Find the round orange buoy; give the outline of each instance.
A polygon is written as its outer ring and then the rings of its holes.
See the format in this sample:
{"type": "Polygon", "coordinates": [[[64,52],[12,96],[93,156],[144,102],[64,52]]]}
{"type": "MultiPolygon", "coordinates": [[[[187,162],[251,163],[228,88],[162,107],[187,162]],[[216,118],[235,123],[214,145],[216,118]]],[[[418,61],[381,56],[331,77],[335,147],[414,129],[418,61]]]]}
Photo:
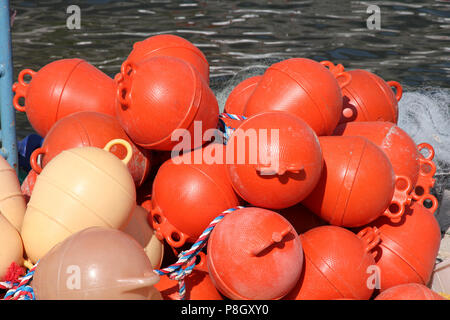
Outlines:
{"type": "Polygon", "coordinates": [[[422,196],[430,193],[431,188],[434,188],[435,180],[434,176],[436,172],[436,166],[432,160],[433,160],[435,153],[434,149],[430,144],[426,143],[422,143],[417,146],[418,151],[421,152],[423,150],[428,150],[428,154],[429,155],[425,156],[420,152],[420,168],[419,174],[416,185],[413,191],[412,195],[415,200],[419,200],[422,196]]]}
{"type": "Polygon", "coordinates": [[[317,135],[330,135],[338,124],[342,109],[342,96],[341,89],[350,83],[351,77],[348,73],[344,72],[334,75],[324,66],[313,60],[301,58],[285,60],[275,64],[268,68],[257,85],[244,110],[244,116],[248,117],[262,112],[275,110],[291,112],[307,122],[317,135]],[[341,78],[344,80],[339,84],[336,78],[341,78]]]}
{"type": "Polygon", "coordinates": [[[239,201],[227,176],[226,166],[221,158],[222,163],[208,162],[207,156],[216,152],[223,157],[225,148],[222,144],[211,144],[202,149],[197,149],[189,153],[171,159],[165,162],[160,168],[153,183],[151,221],[154,229],[161,234],[172,247],[181,247],[187,242],[194,242],[201,234],[211,221],[224,211],[238,205],[239,201]]]}
{"type": "MultiPolygon", "coordinates": [[[[434,185],[429,181],[436,170],[436,166],[431,159],[426,159],[420,154],[419,149],[425,148],[424,144],[418,146],[406,132],[391,122],[373,121],[375,122],[350,122],[339,125],[335,130],[334,135],[345,136],[361,136],[368,139],[382,149],[389,159],[392,165],[394,172],[397,176],[405,176],[409,178],[413,187],[417,186],[417,193],[413,192],[414,199],[418,199],[424,194],[423,190],[428,190],[434,185]],[[426,177],[428,181],[422,178],[419,185],[417,185],[419,177],[426,177]]],[[[433,148],[427,144],[428,148],[434,152],[433,148]]]]}
{"type": "Polygon", "coordinates": [[[407,208],[406,212],[399,223],[394,223],[383,217],[372,223],[371,226],[376,226],[380,232],[381,241],[376,258],[377,265],[380,269],[381,274],[380,281],[380,290],[382,291],[394,286],[407,283],[418,283],[427,285],[429,281],[434,268],[440,245],[441,235],[439,224],[433,214],[436,210],[438,205],[436,198],[431,195],[426,195],[411,206],[407,208]],[[433,203],[430,209],[425,208],[423,204],[427,198],[433,203]]]}
{"type": "Polygon", "coordinates": [[[395,177],[394,172],[388,158],[381,149],[364,137],[330,137],[319,137],[325,163],[322,175],[316,187],[302,203],[312,211],[333,225],[349,227],[357,227],[365,225],[384,214],[391,219],[399,219],[405,210],[405,205],[410,202],[409,194],[411,190],[411,183],[407,177],[395,177]]]}
{"type": "Polygon", "coordinates": [[[433,291],[424,285],[419,284],[415,283],[409,283],[405,284],[399,285],[392,287],[381,293],[374,299],[376,300],[447,300],[437,293],[433,291]]]}
{"type": "MultiPolygon", "coordinates": [[[[146,182],[142,187],[138,189],[137,194],[137,204],[143,208],[147,213],[148,211],[147,218],[147,222],[150,226],[154,226],[158,222],[161,220],[155,221],[150,213],[152,209],[151,192],[151,188],[153,184],[153,180],[152,182],[146,182]]],[[[176,248],[172,247],[168,243],[164,241],[164,237],[160,232],[155,230],[155,237],[163,242],[164,247],[163,252],[164,250],[163,262],[162,260],[161,265],[170,265],[177,262],[179,253],[176,248]]],[[[158,216],[155,217],[158,218],[158,216]]]]}
{"type": "Polygon", "coordinates": [[[280,215],[272,211],[259,208],[242,208],[228,214],[216,226],[212,232],[208,244],[208,268],[213,282],[220,292],[230,299],[249,300],[260,300],[279,299],[286,295],[296,284],[302,271],[303,255],[301,241],[290,223],[280,215]]]}
{"type": "Polygon", "coordinates": [[[178,58],[189,63],[200,73],[207,84],[209,84],[209,64],[206,58],[200,49],[184,38],[178,36],[167,34],[162,35],[158,35],[150,37],[142,41],[134,43],[132,51],[126,61],[136,64],[153,57],[162,56],[166,56],[178,58]]]}
{"type": "MultiPolygon", "coordinates": [[[[114,139],[122,139],[128,141],[132,147],[132,156],[127,166],[137,186],[141,185],[145,181],[150,169],[150,152],[137,147],[126,134],[115,117],[95,112],[79,112],[58,120],[48,133],[41,147],[35,150],[30,157],[30,162],[34,171],[40,173],[45,166],[57,155],[63,151],[73,148],[88,146],[102,148],[110,141],[114,139]],[[42,169],[37,162],[37,157],[41,155],[42,169]]],[[[119,145],[111,148],[111,152],[121,159],[126,155],[126,149],[119,145]]]]}
{"type": "Polygon", "coordinates": [[[317,215],[312,212],[301,204],[294,205],[295,206],[280,210],[279,213],[289,221],[293,226],[298,234],[302,234],[313,228],[329,224],[317,215]]]}
{"type": "Polygon", "coordinates": [[[81,111],[93,111],[115,116],[115,98],[116,86],[113,80],[101,71],[85,61],[80,59],[61,59],[48,64],[37,72],[27,69],[21,71],[18,78],[18,82],[13,85],[14,96],[13,104],[17,111],[25,112],[31,125],[40,136],[45,137],[50,129],[56,121],[70,114],[81,111]],[[24,105],[19,104],[21,97],[25,99],[24,105]],[[30,81],[26,82],[25,76],[31,77],[30,81]]]}
{"type": "Polygon", "coordinates": [[[203,136],[206,130],[217,128],[219,109],[217,101],[212,91],[202,79],[198,72],[189,64],[179,59],[171,57],[155,57],[136,64],[126,61],[122,64],[121,74],[115,78],[118,83],[117,96],[119,100],[117,107],[117,116],[122,126],[133,141],[144,148],[162,150],[170,150],[179,143],[178,138],[187,138],[190,150],[199,147],[204,143],[203,136]],[[176,136],[172,137],[176,129],[183,129],[176,136]]]}
{"type": "Polygon", "coordinates": [[[335,226],[322,226],[310,230],[299,236],[302,242],[305,261],[300,279],[296,286],[285,298],[289,300],[327,300],[343,298],[366,300],[372,296],[373,288],[367,285],[369,276],[368,269],[375,264],[371,251],[378,245],[380,240],[376,229],[366,228],[357,235],[346,229],[335,226]]]}
{"type": "Polygon", "coordinates": [[[262,76],[253,76],[239,83],[232,91],[229,95],[226,101],[224,111],[231,114],[239,115],[243,115],[245,107],[251,95],[252,95],[262,76]]]}
{"type": "Polygon", "coordinates": [[[121,231],[108,228],[96,227],[90,227],[74,234],[51,249],[40,261],[35,270],[32,286],[37,300],[160,300],[161,296],[154,286],[159,280],[159,276],[154,273],[151,263],[141,246],[130,236],[121,231]]]}
{"type": "Polygon", "coordinates": [[[229,140],[226,148],[228,173],[235,191],[245,200],[255,206],[276,209],[286,208],[295,205],[305,198],[314,188],[320,177],[323,162],[321,149],[316,135],[306,122],[299,118],[286,112],[275,111],[258,114],[246,120],[234,131],[229,140]]]}
{"type": "MultiPolygon", "coordinates": [[[[185,285],[186,289],[185,300],[223,300],[223,298],[214,285],[209,275],[206,261],[207,259],[204,253],[200,252],[199,256],[200,258],[200,262],[196,264],[191,274],[185,278],[185,285]]],[[[179,298],[178,290],[179,292],[178,281],[170,279],[167,275],[160,276],[160,281],[154,286],[161,294],[164,300],[178,300],[179,298]]]]}
{"type": "MultiPolygon", "coordinates": [[[[402,87],[397,81],[390,81],[386,82],[378,76],[366,70],[352,70],[347,72],[352,76],[352,81],[341,90],[344,97],[343,104],[342,115],[339,122],[342,123],[352,121],[387,121],[397,123],[398,117],[398,103],[402,96],[402,87]],[[393,93],[392,87],[397,91],[393,93]]],[[[343,65],[334,66],[334,64],[328,61],[323,61],[322,64],[330,68],[333,73],[340,73],[344,71],[343,65]]]]}

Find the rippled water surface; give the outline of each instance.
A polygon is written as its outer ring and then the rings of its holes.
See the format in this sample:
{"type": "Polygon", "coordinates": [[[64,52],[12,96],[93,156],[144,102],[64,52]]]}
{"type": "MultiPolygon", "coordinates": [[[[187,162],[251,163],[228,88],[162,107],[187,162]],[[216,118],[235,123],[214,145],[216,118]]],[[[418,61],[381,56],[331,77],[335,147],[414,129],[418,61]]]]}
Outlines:
{"type": "MultiPolygon", "coordinates": [[[[376,73],[385,79],[400,81],[406,88],[431,87],[450,87],[450,1],[377,1],[381,11],[381,30],[368,30],[366,20],[371,15],[365,12],[371,2],[355,1],[115,1],[102,0],[80,1],[54,1],[11,1],[11,6],[17,13],[13,28],[13,48],[15,76],[24,68],[38,69],[56,59],[77,57],[85,59],[110,75],[114,75],[131,50],[133,43],[155,34],[170,33],[183,36],[202,49],[210,63],[213,87],[222,101],[225,97],[223,87],[228,79],[248,73],[262,73],[263,67],[280,60],[293,57],[306,57],[318,60],[326,59],[342,63],[348,68],[364,68],[376,73]],[[66,10],[71,3],[81,7],[81,30],[69,30],[66,25],[67,14],[66,10]]],[[[19,138],[32,131],[24,116],[18,115],[19,138]]]]}

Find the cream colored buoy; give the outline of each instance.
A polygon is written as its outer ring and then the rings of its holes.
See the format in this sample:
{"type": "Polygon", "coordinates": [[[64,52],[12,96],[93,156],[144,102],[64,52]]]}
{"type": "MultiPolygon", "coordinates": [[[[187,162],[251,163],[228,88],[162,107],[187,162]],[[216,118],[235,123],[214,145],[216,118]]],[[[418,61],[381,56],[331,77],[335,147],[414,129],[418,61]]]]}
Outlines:
{"type": "Polygon", "coordinates": [[[76,233],[57,245],[40,260],[35,272],[32,285],[37,300],[162,300],[161,293],[153,286],[161,279],[153,270],[150,262],[143,249],[132,237],[121,231],[109,228],[91,227],[76,233]]]}
{"type": "Polygon", "coordinates": [[[8,269],[12,262],[16,262],[19,266],[23,264],[23,246],[21,238],[19,233],[9,221],[0,213],[0,282],[6,274],[8,269]]]}
{"type": "Polygon", "coordinates": [[[140,206],[136,206],[134,212],[130,221],[127,226],[123,230],[124,232],[132,236],[144,249],[148,257],[151,262],[154,269],[159,269],[161,265],[163,259],[164,249],[164,242],[157,238],[156,233],[149,224],[147,220],[148,212],[144,208],[140,206]]]}
{"type": "Polygon", "coordinates": [[[89,147],[74,148],[62,152],[50,161],[37,178],[35,186],[26,211],[21,232],[27,257],[34,263],[46,254],[51,248],[71,235],[86,228],[96,226],[118,229],[127,224],[135,207],[136,192],[133,180],[126,166],[132,155],[131,145],[127,141],[120,139],[116,139],[109,142],[104,149],[89,147]],[[121,160],[108,151],[114,144],[120,144],[127,148],[127,155],[125,159],[121,160]]]}
{"type": "Polygon", "coordinates": [[[0,210],[6,219],[19,231],[20,231],[26,208],[25,200],[21,191],[19,181],[15,171],[1,155],[0,158],[0,210]]]}

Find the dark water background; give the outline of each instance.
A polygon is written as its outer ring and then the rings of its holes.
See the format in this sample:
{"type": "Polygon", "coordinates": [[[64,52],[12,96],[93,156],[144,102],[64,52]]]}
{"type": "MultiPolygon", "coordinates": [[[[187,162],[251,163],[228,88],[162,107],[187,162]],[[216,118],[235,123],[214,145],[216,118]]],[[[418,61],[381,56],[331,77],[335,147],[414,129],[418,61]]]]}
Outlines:
{"type": "MultiPolygon", "coordinates": [[[[364,68],[376,73],[386,80],[396,80],[408,88],[428,87],[439,88],[450,88],[450,1],[444,1],[219,1],[215,0],[197,1],[115,1],[111,0],[65,1],[11,1],[11,8],[18,11],[12,31],[15,80],[21,69],[28,68],[35,70],[56,59],[75,57],[85,59],[111,76],[117,73],[123,60],[128,56],[133,43],[159,33],[170,33],[182,36],[194,43],[203,51],[210,63],[213,89],[220,91],[229,78],[257,65],[267,66],[274,62],[291,57],[306,57],[318,60],[325,59],[344,64],[349,69],[364,68]],[[66,9],[71,3],[81,7],[81,30],[69,30],[66,25],[67,14],[66,9]],[[378,4],[381,10],[381,30],[368,30],[366,20],[369,16],[365,9],[371,4],[378,4]]],[[[18,115],[18,134],[19,138],[33,131],[23,115],[18,115]]]]}
{"type": "Polygon", "coordinates": [[[114,74],[130,51],[133,43],[158,33],[174,33],[186,38],[202,49],[210,62],[213,76],[232,75],[243,67],[252,65],[259,61],[267,63],[296,56],[331,60],[344,63],[349,68],[368,68],[388,79],[396,79],[407,85],[449,86],[450,20],[450,1],[376,1],[381,10],[381,30],[368,30],[366,24],[367,15],[366,10],[370,2],[352,1],[128,1],[92,0],[88,1],[11,1],[11,6],[18,11],[13,30],[14,55],[16,71],[26,67],[38,68],[55,59],[77,57],[86,59],[109,74],[114,74]],[[72,3],[81,7],[81,30],[69,30],[66,26],[66,9],[72,3]]]}
{"type": "MultiPolygon", "coordinates": [[[[37,70],[56,59],[81,57],[112,76],[118,72],[121,64],[130,53],[133,43],[160,33],[176,34],[190,40],[204,52],[211,66],[212,86],[222,107],[234,85],[245,78],[262,72],[272,63],[292,57],[304,57],[341,63],[348,69],[364,68],[377,74],[386,80],[397,80],[403,85],[405,92],[399,106],[399,126],[406,130],[417,143],[428,142],[435,147],[438,166],[438,194],[450,186],[450,1],[229,1],[206,0],[202,1],[121,1],[109,0],[63,1],[59,0],[39,1],[13,1],[11,6],[17,13],[12,31],[15,80],[20,70],[27,68],[37,70]],[[66,25],[67,7],[73,3],[81,7],[81,30],[69,30],[66,25]],[[368,30],[366,20],[370,15],[366,11],[370,4],[377,4],[381,10],[381,30],[368,30]]],[[[17,114],[18,139],[33,131],[24,114],[17,114]]]]}

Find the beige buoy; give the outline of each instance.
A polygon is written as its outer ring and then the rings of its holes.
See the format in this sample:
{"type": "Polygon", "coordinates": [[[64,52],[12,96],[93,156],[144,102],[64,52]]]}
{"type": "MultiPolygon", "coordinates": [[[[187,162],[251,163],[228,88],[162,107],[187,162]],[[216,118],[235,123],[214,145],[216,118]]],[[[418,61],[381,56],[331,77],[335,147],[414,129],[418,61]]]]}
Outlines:
{"type": "Polygon", "coordinates": [[[23,261],[23,246],[21,238],[19,233],[9,221],[0,213],[0,282],[6,274],[8,269],[12,262],[22,265],[23,261]]]}
{"type": "Polygon", "coordinates": [[[135,207],[136,193],[134,182],[126,166],[132,155],[132,150],[130,145],[126,140],[116,139],[109,142],[103,149],[92,147],[83,147],[70,149],[60,153],[47,164],[37,178],[25,215],[21,232],[26,254],[33,263],[37,262],[43,256],[55,245],[75,233],[89,227],[96,226],[118,229],[127,224],[135,207]],[[121,160],[108,151],[114,144],[120,144],[127,148],[127,155],[125,159],[121,160]]]}
{"type": "Polygon", "coordinates": [[[36,268],[32,284],[37,300],[128,300],[161,300],[161,294],[152,286],[159,281],[159,276],[154,272],[150,262],[143,249],[132,237],[122,231],[109,228],[92,227],[83,230],[71,236],[56,246],[43,257],[36,268]]]}
{"type": "Polygon", "coordinates": [[[154,269],[159,269],[161,265],[163,259],[164,249],[164,243],[156,237],[156,233],[151,227],[148,222],[147,217],[149,213],[141,206],[136,206],[130,221],[126,227],[122,229],[126,233],[132,236],[143,248],[151,262],[154,269]]]}
{"type": "Polygon", "coordinates": [[[19,181],[15,171],[4,158],[0,156],[0,210],[6,219],[19,231],[20,231],[26,208],[25,200],[21,191],[19,181]]]}

